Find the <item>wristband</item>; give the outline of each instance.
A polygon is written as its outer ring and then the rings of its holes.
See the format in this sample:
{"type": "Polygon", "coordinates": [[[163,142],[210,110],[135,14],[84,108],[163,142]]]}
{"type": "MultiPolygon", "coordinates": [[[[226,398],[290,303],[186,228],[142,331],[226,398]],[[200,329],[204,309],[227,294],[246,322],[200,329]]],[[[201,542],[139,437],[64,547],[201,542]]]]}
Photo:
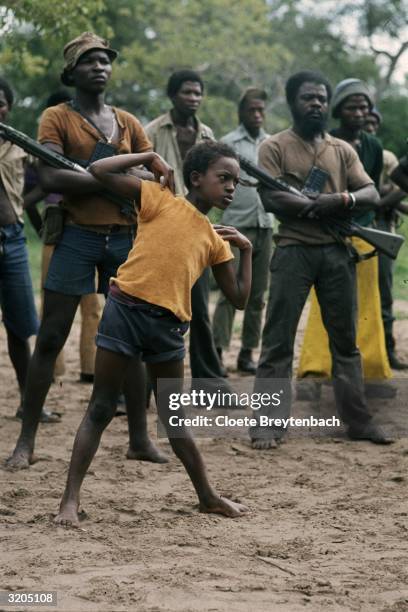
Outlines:
{"type": "Polygon", "coordinates": [[[341,192],[341,197],[342,195],[344,207],[348,209],[348,210],[352,210],[355,207],[356,203],[356,198],[354,194],[346,191],[347,192],[341,192]]]}
{"type": "Polygon", "coordinates": [[[350,210],[353,209],[356,205],[356,198],[354,193],[348,191],[349,201],[347,208],[350,210]]]}

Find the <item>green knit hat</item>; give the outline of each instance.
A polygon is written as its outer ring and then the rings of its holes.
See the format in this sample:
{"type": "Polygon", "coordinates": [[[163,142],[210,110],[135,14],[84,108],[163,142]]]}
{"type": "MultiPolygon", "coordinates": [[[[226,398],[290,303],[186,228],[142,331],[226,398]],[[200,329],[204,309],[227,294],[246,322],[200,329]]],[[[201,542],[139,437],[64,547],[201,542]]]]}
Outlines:
{"type": "Polygon", "coordinates": [[[355,95],[364,95],[368,101],[371,111],[374,106],[374,101],[371,93],[367,85],[359,79],[349,78],[338,83],[334,91],[331,107],[331,111],[333,118],[339,118],[339,112],[341,104],[350,96],[355,95]]]}

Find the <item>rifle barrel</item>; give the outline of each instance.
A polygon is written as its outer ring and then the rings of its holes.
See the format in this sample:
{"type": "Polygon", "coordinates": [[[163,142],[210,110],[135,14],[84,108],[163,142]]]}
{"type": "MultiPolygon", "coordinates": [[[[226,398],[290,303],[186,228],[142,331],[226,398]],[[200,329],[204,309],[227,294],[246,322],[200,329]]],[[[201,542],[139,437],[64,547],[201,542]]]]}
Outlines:
{"type": "Polygon", "coordinates": [[[270,189],[277,191],[284,191],[300,197],[305,197],[300,191],[285,182],[275,178],[254,164],[248,159],[243,156],[238,155],[240,166],[251,176],[270,189]]]}
{"type": "MultiPolygon", "coordinates": [[[[40,159],[45,163],[55,168],[63,169],[88,174],[87,170],[78,164],[72,161],[60,154],[55,152],[19,131],[5,124],[0,122],[0,135],[5,139],[15,144],[31,155],[40,159]]],[[[108,190],[103,193],[110,201],[119,206],[122,214],[127,217],[135,217],[134,203],[108,190]]]]}

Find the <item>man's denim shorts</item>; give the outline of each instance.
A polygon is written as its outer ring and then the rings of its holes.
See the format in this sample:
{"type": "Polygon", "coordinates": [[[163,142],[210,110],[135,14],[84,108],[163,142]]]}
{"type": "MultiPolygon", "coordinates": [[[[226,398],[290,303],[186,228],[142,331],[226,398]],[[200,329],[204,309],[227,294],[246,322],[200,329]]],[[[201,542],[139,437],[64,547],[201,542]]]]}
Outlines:
{"type": "Polygon", "coordinates": [[[34,299],[32,283],[30,273],[27,247],[22,224],[18,223],[0,227],[0,304],[5,326],[22,341],[37,333],[39,325],[34,299]]]}
{"type": "Polygon", "coordinates": [[[133,235],[131,227],[127,232],[113,232],[109,234],[103,234],[74,225],[65,225],[62,236],[55,248],[50,264],[47,277],[44,285],[45,289],[68,295],[83,295],[95,292],[95,273],[98,272],[98,293],[107,294],[109,289],[109,278],[116,275],[118,267],[125,262],[133,242],[133,235]]]}
{"type": "Polygon", "coordinates": [[[98,347],[131,357],[140,356],[147,363],[159,363],[168,361],[183,360],[185,355],[184,334],[188,331],[189,322],[182,322],[172,313],[168,310],[159,306],[147,303],[131,303],[127,300],[123,301],[116,295],[109,294],[106,303],[96,338],[96,343],[98,347]]]}

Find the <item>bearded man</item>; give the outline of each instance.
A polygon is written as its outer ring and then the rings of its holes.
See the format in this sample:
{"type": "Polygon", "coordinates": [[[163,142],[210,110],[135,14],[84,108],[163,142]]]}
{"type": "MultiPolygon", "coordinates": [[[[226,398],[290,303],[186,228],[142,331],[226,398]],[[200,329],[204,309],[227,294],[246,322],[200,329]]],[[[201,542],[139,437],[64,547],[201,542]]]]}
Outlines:
{"type": "MultiPolygon", "coordinates": [[[[275,239],[277,245],[271,261],[270,291],[262,342],[262,350],[255,381],[255,391],[264,391],[273,384],[273,379],[286,379],[291,378],[295,336],[301,313],[311,288],[315,288],[321,309],[323,321],[329,337],[333,365],[332,376],[337,409],[347,428],[349,437],[353,439],[366,439],[376,443],[387,443],[391,441],[381,429],[373,424],[365,402],[360,354],[357,347],[355,330],[356,300],[355,266],[345,245],[337,241],[326,227],[330,217],[347,217],[351,210],[361,212],[378,204],[379,196],[372,180],[365,171],[353,147],[325,132],[332,87],[323,75],[310,71],[303,71],[290,77],[286,85],[286,97],[293,119],[293,126],[266,139],[259,149],[259,163],[271,176],[278,177],[298,188],[302,187],[312,167],[317,166],[328,173],[328,179],[321,194],[314,200],[265,188],[260,188],[260,195],[266,211],[274,213],[280,222],[275,239]],[[313,219],[310,214],[312,208],[314,212],[313,219]]],[[[258,424],[250,430],[253,447],[260,450],[276,447],[285,431],[264,419],[285,416],[271,405],[264,406],[254,414],[258,424]]],[[[285,400],[283,410],[287,417],[290,410],[290,397],[285,400]]]]}

